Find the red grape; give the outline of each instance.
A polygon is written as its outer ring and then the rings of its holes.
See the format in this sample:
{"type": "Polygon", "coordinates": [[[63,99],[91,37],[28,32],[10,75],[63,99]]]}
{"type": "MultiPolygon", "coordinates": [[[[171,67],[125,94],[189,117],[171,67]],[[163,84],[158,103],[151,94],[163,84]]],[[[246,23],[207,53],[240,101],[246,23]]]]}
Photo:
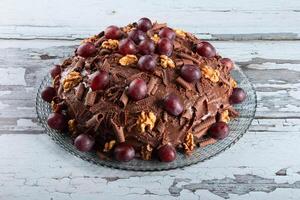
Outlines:
{"type": "Polygon", "coordinates": [[[155,49],[155,45],[153,41],[149,39],[144,39],[146,40],[141,41],[139,45],[138,46],[139,52],[144,55],[148,54],[152,54],[153,53],[155,49]]]}
{"type": "Polygon", "coordinates": [[[211,137],[215,139],[219,140],[223,139],[228,136],[229,132],[229,126],[224,122],[217,122],[215,123],[209,128],[208,132],[211,137]]]}
{"type": "Polygon", "coordinates": [[[116,40],[121,38],[122,34],[122,32],[119,27],[112,25],[108,27],[107,27],[104,34],[107,39],[116,39],[116,40]]]}
{"type": "Polygon", "coordinates": [[[56,65],[54,66],[50,69],[50,73],[53,80],[56,76],[61,74],[61,70],[60,65],[56,65]]]}
{"type": "Polygon", "coordinates": [[[77,48],[77,49],[76,53],[80,56],[86,58],[91,56],[96,53],[97,50],[95,46],[93,46],[95,45],[89,42],[86,43],[82,44],[77,48]]]}
{"type": "Polygon", "coordinates": [[[165,145],[161,147],[158,150],[158,156],[160,160],[160,161],[165,162],[171,162],[175,160],[176,158],[176,150],[173,146],[169,145],[165,145]]]}
{"type": "Polygon", "coordinates": [[[164,102],[164,107],[167,112],[172,115],[176,116],[180,115],[183,111],[183,106],[179,98],[174,94],[169,94],[169,95],[165,97],[164,102]]]}
{"type": "Polygon", "coordinates": [[[95,142],[95,140],[90,136],[86,134],[81,134],[77,136],[74,141],[74,145],[79,151],[86,152],[90,151],[93,147],[95,142]]]}
{"type": "Polygon", "coordinates": [[[174,40],[176,36],[176,34],[173,29],[169,28],[170,27],[166,27],[162,29],[159,31],[159,34],[160,38],[167,38],[171,40],[174,40]]]}
{"type": "Polygon", "coordinates": [[[54,88],[49,86],[45,87],[41,93],[41,96],[43,100],[48,102],[51,103],[52,99],[56,96],[56,92],[54,88]]]}
{"type": "Polygon", "coordinates": [[[150,19],[146,18],[141,18],[137,23],[137,28],[145,32],[146,32],[150,29],[152,28],[152,23],[150,19]]]}
{"type": "Polygon", "coordinates": [[[123,162],[127,162],[133,159],[135,155],[135,151],[132,145],[128,144],[123,142],[124,143],[121,143],[117,144],[114,150],[114,156],[116,160],[123,162]]]}
{"type": "Polygon", "coordinates": [[[193,82],[199,80],[201,77],[201,73],[198,67],[194,65],[183,65],[181,69],[181,77],[187,81],[188,82],[193,82]]]}
{"type": "Polygon", "coordinates": [[[153,72],[156,66],[157,62],[155,58],[153,56],[149,55],[145,55],[141,57],[140,58],[137,65],[138,65],[139,68],[144,71],[148,71],[153,72]]]}
{"type": "Polygon", "coordinates": [[[109,74],[107,72],[103,71],[98,71],[94,73],[91,76],[91,85],[90,85],[92,90],[94,91],[98,90],[102,90],[106,88],[108,86],[109,82],[109,74]]]}
{"type": "Polygon", "coordinates": [[[158,44],[157,48],[158,46],[158,52],[162,55],[171,56],[171,55],[173,51],[173,44],[171,40],[167,38],[163,38],[159,40],[157,46],[158,44]]]}
{"type": "Polygon", "coordinates": [[[51,113],[48,117],[47,122],[48,126],[53,129],[60,130],[65,130],[67,126],[67,122],[66,118],[63,114],[57,113],[51,113]]]}
{"type": "Polygon", "coordinates": [[[241,88],[234,88],[230,97],[230,99],[229,99],[231,104],[238,104],[244,101],[245,100],[247,95],[246,95],[245,91],[241,88]]]}
{"type": "Polygon", "coordinates": [[[211,58],[215,56],[216,56],[216,52],[215,48],[209,43],[204,41],[199,43],[198,42],[196,49],[197,53],[202,56],[204,57],[211,58]]]}
{"type": "Polygon", "coordinates": [[[234,67],[234,64],[232,60],[228,58],[222,58],[220,61],[222,65],[223,65],[229,70],[227,71],[231,71],[234,67]]]}
{"type": "Polygon", "coordinates": [[[144,80],[140,79],[134,79],[129,85],[128,90],[128,94],[133,100],[137,101],[142,99],[146,96],[147,92],[147,86],[144,80]]]}
{"type": "Polygon", "coordinates": [[[127,38],[128,39],[124,39],[120,41],[119,46],[119,52],[123,55],[131,54],[135,54],[137,53],[137,49],[135,44],[132,40],[127,38]]]}
{"type": "Polygon", "coordinates": [[[128,38],[132,39],[135,43],[136,44],[138,45],[140,42],[147,38],[146,34],[142,31],[137,29],[133,29],[135,30],[130,31],[128,35],[128,38]]]}

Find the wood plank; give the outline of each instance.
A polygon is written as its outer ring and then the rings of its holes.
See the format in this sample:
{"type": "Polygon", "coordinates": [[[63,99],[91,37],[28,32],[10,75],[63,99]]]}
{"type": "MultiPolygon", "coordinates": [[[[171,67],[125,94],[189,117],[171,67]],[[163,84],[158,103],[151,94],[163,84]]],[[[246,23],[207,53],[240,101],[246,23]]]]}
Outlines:
{"type": "Polygon", "coordinates": [[[212,1],[197,1],[189,0],[185,2],[169,0],[156,2],[150,1],[146,1],[130,0],[123,4],[116,1],[102,0],[91,0],[88,2],[81,0],[75,2],[70,0],[61,1],[57,0],[49,1],[43,0],[39,1],[31,0],[22,1],[12,0],[1,0],[0,5],[2,9],[0,16],[0,38],[10,39],[8,38],[29,39],[38,38],[51,39],[56,38],[71,40],[78,38],[82,38],[99,32],[110,24],[123,25],[138,19],[143,16],[163,22],[167,22],[173,27],[181,28],[205,38],[221,40],[276,39],[299,39],[300,27],[300,3],[296,0],[291,0],[287,4],[285,0],[267,0],[262,4],[260,0],[248,1],[232,1],[228,0],[211,2],[212,1]],[[32,5],[34,5],[34,11],[32,11],[32,5]]]}
{"type": "Polygon", "coordinates": [[[159,199],[163,198],[172,199],[222,199],[226,198],[235,199],[296,199],[300,193],[299,186],[300,181],[299,172],[300,161],[295,153],[300,150],[298,144],[299,134],[285,131],[278,133],[266,133],[252,134],[247,134],[235,145],[231,149],[208,161],[182,169],[158,172],[136,172],[111,169],[94,165],[73,156],[60,148],[46,135],[0,135],[0,172],[1,176],[0,183],[0,199],[80,199],[89,197],[89,199],[109,198],[134,199],[142,196],[146,199],[159,199]],[[283,169],[287,175],[275,175],[278,171],[283,169]]]}

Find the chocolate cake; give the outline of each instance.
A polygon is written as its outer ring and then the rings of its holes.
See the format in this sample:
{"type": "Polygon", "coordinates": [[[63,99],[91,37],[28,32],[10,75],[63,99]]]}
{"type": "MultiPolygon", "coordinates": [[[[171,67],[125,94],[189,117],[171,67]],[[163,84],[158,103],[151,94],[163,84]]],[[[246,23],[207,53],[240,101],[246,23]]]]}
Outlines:
{"type": "Polygon", "coordinates": [[[74,145],[81,151],[95,150],[101,159],[115,159],[121,161],[129,161],[135,157],[146,160],[157,159],[166,162],[174,161],[179,150],[188,156],[197,148],[201,148],[226,137],[229,132],[228,121],[238,116],[238,112],[231,105],[242,102],[246,96],[245,92],[240,88],[230,74],[234,64],[230,59],[221,57],[210,43],[199,39],[192,34],[178,29],[171,29],[164,23],[151,22],[148,18],[143,18],[136,22],[123,27],[110,26],[104,31],[92,37],[85,39],[75,51],[73,56],[64,60],[61,65],[54,66],[50,72],[53,79],[53,86],[45,88],[41,95],[44,100],[51,103],[53,112],[48,119],[49,127],[62,131],[67,131],[74,140],[74,145]]]}

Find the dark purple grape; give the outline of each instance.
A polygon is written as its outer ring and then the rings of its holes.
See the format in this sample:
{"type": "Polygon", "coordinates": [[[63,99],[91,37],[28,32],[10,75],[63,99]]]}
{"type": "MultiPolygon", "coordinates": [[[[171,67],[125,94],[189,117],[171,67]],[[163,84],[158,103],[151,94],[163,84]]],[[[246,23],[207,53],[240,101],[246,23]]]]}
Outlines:
{"type": "Polygon", "coordinates": [[[199,43],[198,42],[196,49],[197,53],[202,56],[204,57],[211,58],[215,56],[216,56],[216,52],[215,48],[209,43],[204,41],[199,43]]]}
{"type": "Polygon", "coordinates": [[[144,54],[142,55],[152,54],[155,50],[155,45],[153,41],[149,39],[144,39],[146,40],[141,41],[139,45],[138,46],[139,53],[144,54]]]}
{"type": "Polygon", "coordinates": [[[215,123],[209,128],[208,132],[211,137],[215,139],[219,140],[223,139],[228,136],[229,132],[229,126],[224,122],[217,122],[215,123]]]}
{"type": "Polygon", "coordinates": [[[86,58],[91,56],[96,53],[97,50],[95,46],[93,46],[95,45],[89,42],[86,43],[82,44],[77,48],[77,49],[76,53],[80,56],[86,58]]]}
{"type": "Polygon", "coordinates": [[[128,35],[128,39],[129,38],[135,42],[135,44],[137,44],[138,46],[139,43],[147,38],[146,34],[142,31],[137,29],[133,29],[135,30],[130,31],[128,35]]]}
{"type": "Polygon", "coordinates": [[[234,88],[231,95],[229,100],[231,104],[238,104],[243,102],[246,99],[246,95],[247,96],[245,91],[241,88],[234,88]]]}
{"type": "Polygon", "coordinates": [[[222,58],[220,61],[222,65],[223,65],[229,70],[227,71],[231,71],[234,67],[234,64],[232,60],[228,58],[222,58]]]}
{"type": "Polygon", "coordinates": [[[51,103],[52,99],[56,96],[56,92],[54,88],[49,86],[48,86],[46,87],[45,87],[41,93],[41,96],[44,101],[51,103]]]}
{"type": "Polygon", "coordinates": [[[156,58],[151,55],[145,55],[141,57],[140,58],[137,65],[138,65],[139,69],[143,70],[144,71],[148,71],[153,72],[156,66],[157,62],[156,58]]]}
{"type": "Polygon", "coordinates": [[[93,91],[99,90],[103,90],[104,89],[108,86],[109,82],[109,74],[107,72],[103,71],[97,71],[91,75],[91,77],[90,86],[93,91]]]}
{"type": "Polygon", "coordinates": [[[180,115],[183,111],[183,106],[179,98],[174,94],[169,94],[169,95],[165,97],[164,102],[164,107],[167,112],[172,115],[176,116],[180,115]]]}
{"type": "Polygon", "coordinates": [[[133,100],[137,101],[142,99],[145,98],[145,97],[147,93],[147,85],[144,80],[140,79],[134,79],[129,85],[128,90],[128,94],[133,100]]]}
{"type": "Polygon", "coordinates": [[[193,65],[183,65],[181,69],[181,77],[188,82],[193,82],[199,80],[201,77],[201,72],[197,66],[193,65]]]}
{"type": "Polygon", "coordinates": [[[109,39],[113,39],[117,40],[121,38],[122,36],[122,32],[120,28],[116,26],[112,25],[110,26],[108,26],[105,31],[104,33],[105,37],[105,38],[109,39]]]}
{"type": "Polygon", "coordinates": [[[176,158],[176,154],[177,156],[176,150],[173,146],[169,145],[165,145],[161,147],[158,150],[158,156],[160,160],[160,161],[165,162],[171,162],[175,160],[176,158]]]}
{"type": "Polygon", "coordinates": [[[135,151],[132,145],[125,143],[118,143],[114,149],[114,155],[115,159],[121,162],[127,162],[133,159],[135,155],[135,151]]]}
{"type": "Polygon", "coordinates": [[[61,69],[60,65],[56,65],[54,66],[50,69],[50,73],[53,80],[56,76],[61,74],[61,69]]]}
{"type": "Polygon", "coordinates": [[[74,141],[74,145],[79,151],[86,152],[90,151],[93,147],[95,143],[95,140],[90,136],[86,134],[81,134],[77,136],[74,141]]]}
{"type": "Polygon", "coordinates": [[[152,23],[150,19],[146,18],[141,18],[137,23],[137,28],[145,32],[146,32],[150,29],[152,28],[152,23]]]}
{"type": "Polygon", "coordinates": [[[157,46],[158,50],[158,53],[162,55],[171,56],[171,55],[173,51],[173,44],[171,40],[167,38],[161,38],[158,42],[157,46]]]}
{"type": "Polygon", "coordinates": [[[50,128],[62,131],[66,129],[67,125],[67,121],[65,116],[63,114],[57,113],[52,113],[48,116],[47,123],[50,128]]]}
{"type": "Polygon", "coordinates": [[[166,27],[162,29],[159,31],[159,34],[160,38],[167,38],[173,41],[175,39],[176,35],[176,34],[173,29],[169,28],[170,27],[166,27]]]}
{"type": "Polygon", "coordinates": [[[124,39],[120,41],[119,46],[119,52],[123,55],[131,54],[135,54],[137,53],[137,49],[135,44],[132,40],[127,38],[128,39],[124,39]]]}

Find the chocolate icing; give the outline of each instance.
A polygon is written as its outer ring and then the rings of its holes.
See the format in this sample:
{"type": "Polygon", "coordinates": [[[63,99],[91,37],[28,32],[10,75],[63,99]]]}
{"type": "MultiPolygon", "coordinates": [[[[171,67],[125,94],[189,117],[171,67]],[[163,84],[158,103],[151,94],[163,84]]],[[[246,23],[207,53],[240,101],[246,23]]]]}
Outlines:
{"type": "MultiPolygon", "coordinates": [[[[78,134],[87,132],[92,135],[101,135],[101,139],[97,139],[97,149],[104,149],[100,146],[113,139],[119,142],[126,142],[130,143],[135,147],[137,151],[143,146],[150,145],[152,149],[157,149],[162,145],[167,143],[179,148],[183,146],[186,136],[189,132],[193,134],[196,141],[202,141],[209,127],[219,119],[216,117],[226,109],[228,110],[231,118],[238,116],[238,112],[229,104],[229,97],[233,89],[229,82],[231,77],[227,68],[220,64],[220,56],[208,59],[201,56],[194,52],[194,47],[200,40],[190,33],[185,33],[186,37],[175,36],[174,45],[174,50],[170,57],[175,63],[176,68],[163,68],[158,60],[155,72],[144,72],[138,69],[135,64],[128,66],[121,66],[118,61],[122,56],[115,50],[104,49],[100,45],[107,40],[102,33],[90,40],[97,47],[97,54],[86,59],[76,55],[63,61],[61,66],[62,70],[62,74],[55,79],[55,87],[59,92],[59,96],[65,103],[68,107],[68,114],[70,119],[75,119],[77,125],[76,129],[78,134]],[[199,81],[192,83],[185,81],[180,75],[180,67],[186,64],[192,64],[197,66],[201,69],[202,65],[208,65],[213,69],[217,69],[220,73],[220,79],[216,84],[203,76],[199,81]],[[89,84],[89,75],[98,70],[107,71],[110,75],[109,87],[102,91],[91,91],[89,84]],[[144,99],[137,101],[131,100],[127,95],[127,88],[130,82],[137,78],[142,78],[147,84],[147,95],[144,99]],[[184,109],[181,115],[176,117],[168,114],[164,109],[162,102],[165,96],[170,93],[174,93],[179,97],[183,104],[184,109]],[[147,112],[153,112],[157,119],[153,130],[147,130],[143,133],[136,127],[137,120],[142,111],[147,112]],[[64,77],[72,70],[80,72],[82,76],[82,82],[75,87],[68,91],[61,90],[64,77]]],[[[146,33],[150,38],[159,32],[167,24],[162,24],[154,23],[153,27],[146,33]]],[[[136,24],[131,24],[130,27],[136,26],[136,24]]],[[[138,58],[142,55],[136,54],[138,58]]],[[[123,37],[127,37],[126,32],[123,37]]]]}

